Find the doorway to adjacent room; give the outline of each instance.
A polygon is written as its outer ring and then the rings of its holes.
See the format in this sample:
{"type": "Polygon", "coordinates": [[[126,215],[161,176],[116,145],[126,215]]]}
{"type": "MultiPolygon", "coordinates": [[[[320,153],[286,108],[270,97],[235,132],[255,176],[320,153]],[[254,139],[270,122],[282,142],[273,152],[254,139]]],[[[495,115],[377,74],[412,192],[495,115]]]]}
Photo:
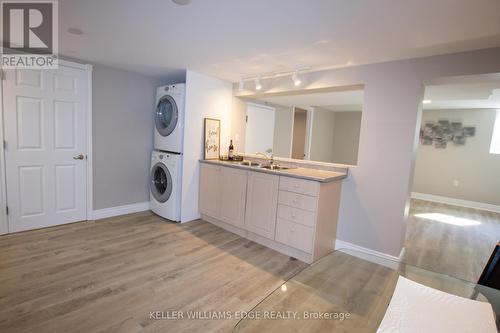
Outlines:
{"type": "Polygon", "coordinates": [[[472,282],[477,282],[495,246],[500,240],[500,110],[500,74],[479,76],[441,79],[426,86],[413,182],[410,211],[407,227],[404,262],[472,282]]]}

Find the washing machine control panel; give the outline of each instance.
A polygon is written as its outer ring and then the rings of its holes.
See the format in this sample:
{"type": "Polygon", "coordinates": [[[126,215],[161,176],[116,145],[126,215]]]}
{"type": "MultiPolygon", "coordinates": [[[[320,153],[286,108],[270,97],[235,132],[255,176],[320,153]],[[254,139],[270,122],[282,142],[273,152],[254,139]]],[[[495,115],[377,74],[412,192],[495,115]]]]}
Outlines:
{"type": "Polygon", "coordinates": [[[164,91],[169,92],[178,92],[182,90],[181,88],[176,86],[177,85],[173,85],[169,86],[166,86],[164,87],[164,91]]]}
{"type": "Polygon", "coordinates": [[[168,154],[159,154],[158,157],[161,161],[162,160],[166,158],[168,158],[166,159],[170,158],[170,155],[168,154]]]}

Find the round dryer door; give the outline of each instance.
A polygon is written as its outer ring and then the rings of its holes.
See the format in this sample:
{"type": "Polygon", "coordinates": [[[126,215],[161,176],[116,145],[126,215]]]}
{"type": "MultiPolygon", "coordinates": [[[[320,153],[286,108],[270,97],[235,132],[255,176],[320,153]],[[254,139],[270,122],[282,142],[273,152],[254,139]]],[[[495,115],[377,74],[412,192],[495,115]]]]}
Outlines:
{"type": "Polygon", "coordinates": [[[162,203],[166,202],[169,198],[172,192],[172,178],[170,173],[167,167],[162,163],[156,163],[153,167],[151,171],[151,192],[153,196],[158,202],[162,203]]]}
{"type": "Polygon", "coordinates": [[[166,95],[161,98],[158,103],[156,111],[155,122],[156,128],[162,136],[167,136],[171,134],[174,130],[177,124],[178,120],[178,109],[176,104],[174,100],[171,96],[166,95]]]}

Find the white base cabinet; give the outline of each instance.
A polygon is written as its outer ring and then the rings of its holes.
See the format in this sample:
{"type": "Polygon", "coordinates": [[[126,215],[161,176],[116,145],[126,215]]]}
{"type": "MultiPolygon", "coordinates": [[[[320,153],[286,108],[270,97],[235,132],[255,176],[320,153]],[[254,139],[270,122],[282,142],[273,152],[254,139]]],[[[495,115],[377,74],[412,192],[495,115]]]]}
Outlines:
{"type": "Polygon", "coordinates": [[[248,176],[248,180],[245,221],[245,229],[259,235],[270,239],[274,239],[278,196],[279,176],[255,172],[249,172],[248,176]]]}
{"type": "Polygon", "coordinates": [[[336,235],[338,211],[340,200],[341,180],[324,183],[287,176],[278,175],[220,165],[216,163],[202,162],[200,173],[200,189],[199,208],[202,218],[225,229],[308,263],[315,261],[333,250],[336,235]]]}
{"type": "Polygon", "coordinates": [[[240,227],[244,227],[245,221],[245,209],[247,193],[247,171],[230,168],[222,168],[219,175],[220,193],[220,211],[219,216],[222,221],[240,227]]]}
{"type": "Polygon", "coordinates": [[[202,164],[200,170],[200,185],[199,208],[201,214],[207,215],[232,225],[243,227],[245,219],[245,211],[247,188],[247,172],[243,170],[218,166],[209,164],[202,164]]]}
{"type": "Polygon", "coordinates": [[[219,181],[221,168],[220,166],[206,164],[202,164],[200,170],[200,185],[199,208],[200,212],[207,215],[212,216],[216,218],[220,218],[220,195],[221,185],[219,181]]]}

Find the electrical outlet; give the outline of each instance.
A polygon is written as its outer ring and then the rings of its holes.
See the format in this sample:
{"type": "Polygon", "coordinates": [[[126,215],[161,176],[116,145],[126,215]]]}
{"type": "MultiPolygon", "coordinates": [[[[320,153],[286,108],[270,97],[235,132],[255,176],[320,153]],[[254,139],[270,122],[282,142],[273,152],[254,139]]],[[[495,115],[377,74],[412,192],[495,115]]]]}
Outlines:
{"type": "Polygon", "coordinates": [[[458,187],[459,185],[459,180],[453,180],[452,184],[454,187],[458,187]]]}

